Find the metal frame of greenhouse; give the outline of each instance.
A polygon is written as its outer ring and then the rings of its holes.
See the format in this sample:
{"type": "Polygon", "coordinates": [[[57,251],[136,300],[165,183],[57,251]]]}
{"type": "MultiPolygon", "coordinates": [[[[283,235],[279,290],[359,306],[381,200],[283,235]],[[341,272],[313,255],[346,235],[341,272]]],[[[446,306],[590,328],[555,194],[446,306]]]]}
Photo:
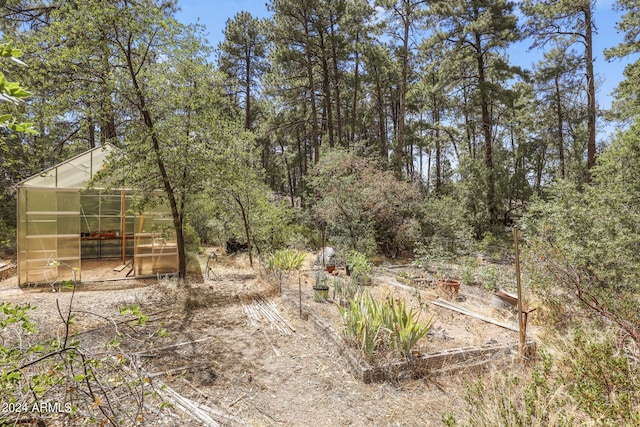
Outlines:
{"type": "Polygon", "coordinates": [[[127,276],[142,277],[159,274],[172,274],[178,271],[177,246],[170,211],[163,203],[156,203],[150,211],[138,212],[134,209],[135,201],[141,195],[130,189],[110,189],[98,188],[96,183],[88,190],[89,181],[102,167],[108,156],[115,148],[109,144],[90,150],[20,182],[17,191],[17,253],[19,285],[57,282],[74,278],[81,281],[83,259],[104,260],[121,260],[123,270],[128,267],[127,276]]]}

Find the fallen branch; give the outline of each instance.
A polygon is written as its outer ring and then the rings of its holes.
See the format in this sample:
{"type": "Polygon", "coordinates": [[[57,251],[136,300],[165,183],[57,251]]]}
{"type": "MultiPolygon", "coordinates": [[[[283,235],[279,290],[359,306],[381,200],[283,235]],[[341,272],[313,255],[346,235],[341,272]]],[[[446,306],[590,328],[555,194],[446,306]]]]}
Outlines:
{"type": "Polygon", "coordinates": [[[183,342],[166,346],[148,349],[140,352],[134,353],[132,354],[144,357],[154,357],[150,353],[152,352],[164,350],[178,347],[182,346],[201,342],[209,340],[214,337],[207,337],[201,339],[183,342]]]}

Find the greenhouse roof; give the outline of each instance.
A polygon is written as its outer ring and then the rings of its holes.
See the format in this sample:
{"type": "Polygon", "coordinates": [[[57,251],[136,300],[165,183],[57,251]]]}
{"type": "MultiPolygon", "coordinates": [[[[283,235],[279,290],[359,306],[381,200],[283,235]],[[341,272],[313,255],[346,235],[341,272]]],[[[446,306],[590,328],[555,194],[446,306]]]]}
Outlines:
{"type": "Polygon", "coordinates": [[[109,154],[115,149],[110,143],[105,145],[94,148],[45,170],[22,181],[18,185],[22,187],[45,188],[58,188],[81,189],[86,187],[92,177],[102,168],[105,161],[109,154]]]}

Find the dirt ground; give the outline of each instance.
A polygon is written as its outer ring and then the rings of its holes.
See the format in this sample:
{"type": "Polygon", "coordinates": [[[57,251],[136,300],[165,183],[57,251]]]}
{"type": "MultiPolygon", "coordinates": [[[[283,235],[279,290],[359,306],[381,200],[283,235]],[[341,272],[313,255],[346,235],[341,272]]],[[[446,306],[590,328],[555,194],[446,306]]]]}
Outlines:
{"type": "MultiPolygon", "coordinates": [[[[191,279],[187,286],[170,279],[139,281],[132,280],[81,285],[76,292],[73,304],[78,313],[76,332],[81,332],[109,324],[105,319],[117,317],[120,308],[137,303],[149,317],[148,328],[166,327],[168,337],[127,343],[129,352],[144,352],[141,362],[154,379],[169,386],[185,397],[214,410],[213,418],[221,425],[276,426],[322,425],[327,426],[422,426],[441,425],[442,413],[456,411],[461,405],[466,384],[487,373],[469,373],[365,384],[355,378],[339,349],[321,335],[310,320],[299,319],[299,312],[273,293],[273,285],[248,268],[246,259],[222,257],[204,279],[191,279]]],[[[429,304],[434,290],[426,288],[420,291],[420,296],[396,285],[394,277],[379,276],[371,290],[381,297],[390,293],[404,298],[425,316],[434,318],[436,334],[420,343],[419,350],[430,353],[449,348],[517,341],[517,333],[429,304]]],[[[32,303],[38,307],[31,316],[39,323],[39,330],[51,333],[62,327],[57,317],[55,305],[56,293],[49,288],[17,289],[15,277],[0,283],[0,300],[18,303],[32,303]]],[[[312,301],[311,273],[302,274],[302,312],[319,316],[339,330],[339,317],[336,305],[312,301]]],[[[487,303],[476,289],[462,287],[461,292],[467,299],[455,303],[481,310],[487,303]]],[[[206,425],[186,413],[178,413],[165,425],[206,425]]],[[[283,286],[283,296],[298,302],[298,286],[295,274],[283,286]]]]}

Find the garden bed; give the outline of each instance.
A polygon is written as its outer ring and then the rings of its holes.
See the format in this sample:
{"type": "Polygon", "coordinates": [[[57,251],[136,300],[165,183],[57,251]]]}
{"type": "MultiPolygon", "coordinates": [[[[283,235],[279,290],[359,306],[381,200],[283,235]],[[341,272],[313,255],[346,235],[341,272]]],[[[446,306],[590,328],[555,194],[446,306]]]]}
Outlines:
{"type": "MultiPolygon", "coordinates": [[[[369,361],[343,337],[343,324],[336,302],[332,300],[333,288],[329,292],[329,300],[323,304],[312,300],[314,271],[309,271],[301,275],[302,291],[302,314],[309,319],[326,342],[337,349],[349,366],[353,375],[364,383],[379,382],[446,374],[462,370],[479,369],[507,357],[517,356],[519,339],[515,314],[492,309],[490,300],[491,294],[477,288],[462,285],[456,305],[469,312],[476,313],[481,317],[495,320],[494,324],[433,303],[441,297],[433,286],[424,285],[417,287],[398,282],[394,277],[384,275],[384,269],[374,276],[373,285],[363,288],[377,300],[403,299],[423,323],[433,318],[434,324],[429,334],[419,341],[409,357],[375,354],[369,361]]],[[[293,313],[300,312],[297,278],[293,275],[283,283],[282,299],[293,313]]],[[[526,354],[531,355],[535,350],[535,342],[527,341],[526,354]]]]}

